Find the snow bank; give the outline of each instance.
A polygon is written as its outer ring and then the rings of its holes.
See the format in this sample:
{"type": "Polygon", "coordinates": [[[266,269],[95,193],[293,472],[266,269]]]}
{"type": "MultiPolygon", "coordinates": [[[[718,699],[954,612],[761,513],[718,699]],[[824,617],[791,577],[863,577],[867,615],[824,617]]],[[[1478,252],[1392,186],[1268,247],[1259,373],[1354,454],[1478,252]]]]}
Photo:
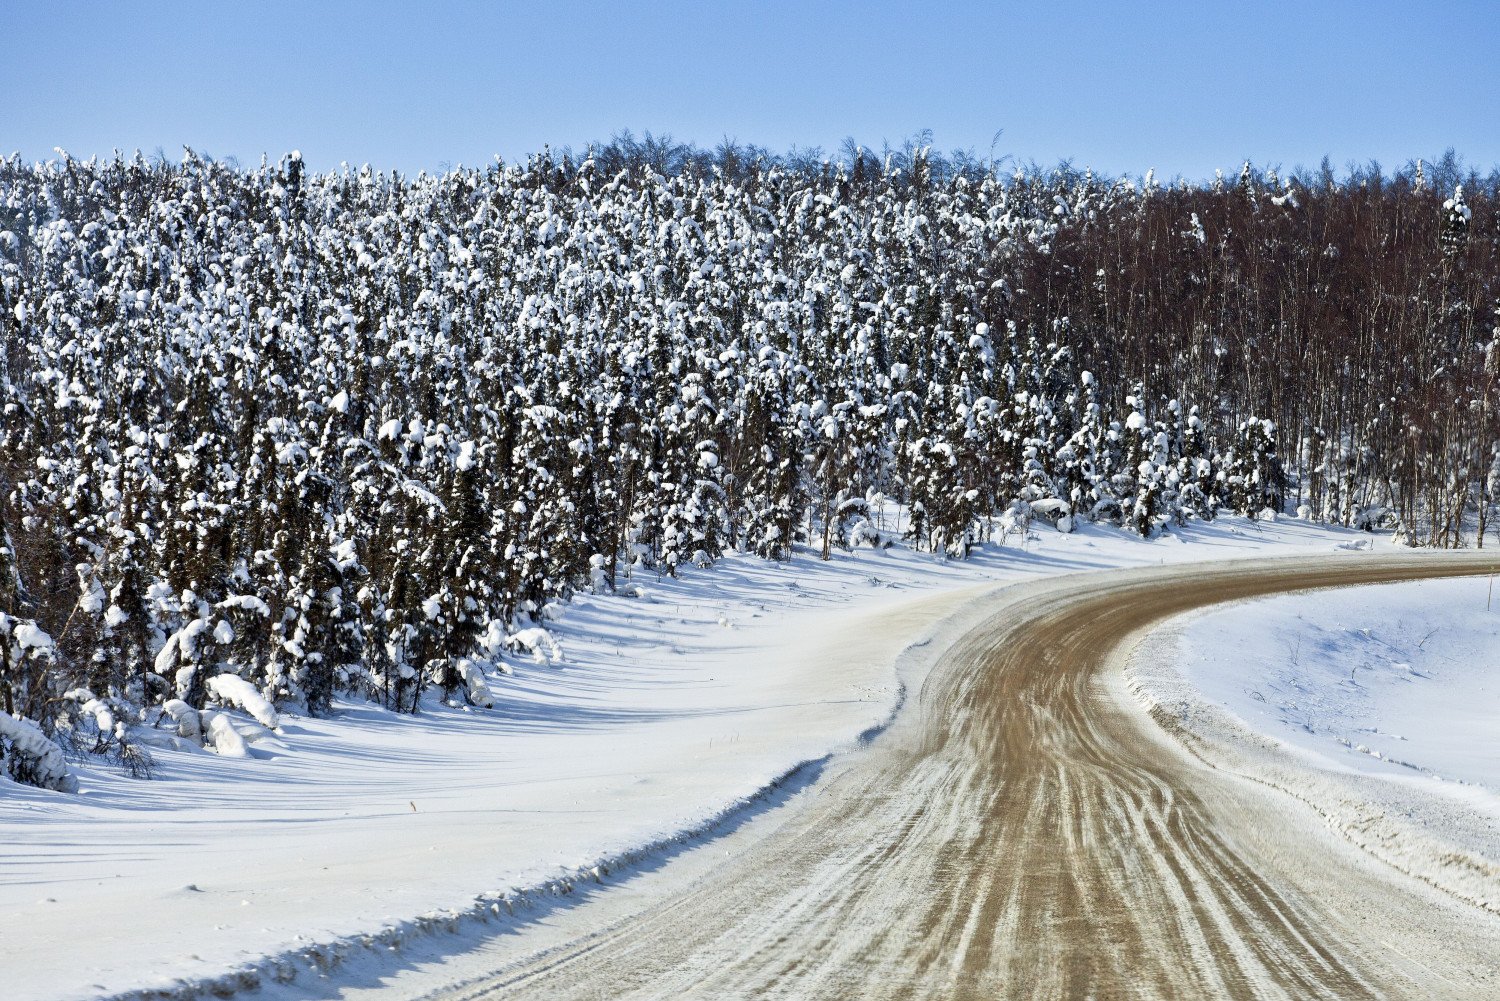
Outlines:
{"type": "Polygon", "coordinates": [[[1489,579],[1480,577],[1347,588],[1260,599],[1178,619],[1147,637],[1133,655],[1126,681],[1162,726],[1210,763],[1285,791],[1313,807],[1347,840],[1401,870],[1472,904],[1500,913],[1500,751],[1494,740],[1494,720],[1500,717],[1500,609],[1487,610],[1489,579]]]}

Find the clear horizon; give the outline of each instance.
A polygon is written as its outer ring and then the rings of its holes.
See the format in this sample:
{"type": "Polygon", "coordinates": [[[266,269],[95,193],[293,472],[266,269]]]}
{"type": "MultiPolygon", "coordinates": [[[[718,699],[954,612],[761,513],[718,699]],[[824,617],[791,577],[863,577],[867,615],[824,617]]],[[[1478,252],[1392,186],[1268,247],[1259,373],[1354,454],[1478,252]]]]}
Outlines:
{"type": "Polygon", "coordinates": [[[847,137],[876,149],[930,129],[938,150],[965,149],[1009,163],[1071,164],[1107,175],[1207,178],[1249,160],[1261,168],[1316,169],[1326,155],[1337,171],[1377,160],[1387,171],[1451,148],[1482,174],[1500,165],[1500,16],[1484,2],[1455,2],[1417,18],[1405,4],[1336,2],[1273,17],[1242,5],[1156,4],[1146,13],[1121,18],[1114,5],[1084,3],[1059,12],[1016,3],[915,10],[900,4],[759,4],[752,8],[666,2],[626,13],[605,3],[503,6],[457,1],[415,11],[391,2],[302,6],[281,0],[246,7],[19,0],[0,15],[12,49],[0,72],[10,106],[0,120],[0,151],[45,161],[57,146],[78,158],[160,150],[175,161],[184,147],[249,166],[299,148],[312,170],[336,169],[341,162],[409,172],[519,160],[545,146],[580,149],[629,128],[711,148],[727,137],[774,150],[818,148],[833,157],[847,137]]]}

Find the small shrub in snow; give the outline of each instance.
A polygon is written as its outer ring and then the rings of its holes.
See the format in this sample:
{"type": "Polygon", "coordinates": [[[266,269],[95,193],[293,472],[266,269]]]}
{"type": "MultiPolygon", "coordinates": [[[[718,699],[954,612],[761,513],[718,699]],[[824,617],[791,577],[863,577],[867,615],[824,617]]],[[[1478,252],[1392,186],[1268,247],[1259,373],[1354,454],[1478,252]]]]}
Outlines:
{"type": "Polygon", "coordinates": [[[155,760],[146,748],[134,742],[121,741],[116,745],[113,756],[116,764],[130,777],[138,779],[149,779],[154,777],[156,768],[155,760]]]}
{"type": "Polygon", "coordinates": [[[483,708],[492,708],[494,704],[494,696],[485,681],[482,669],[478,663],[466,658],[458,661],[457,668],[466,691],[466,699],[470,704],[483,708]]]}
{"type": "MultiPolygon", "coordinates": [[[[34,722],[0,710],[0,773],[16,781],[64,792],[76,791],[77,785],[63,758],[61,750],[34,722]]],[[[12,679],[27,676],[53,662],[56,657],[56,646],[51,636],[33,621],[0,612],[0,682],[12,683],[12,679]]],[[[0,556],[9,557],[9,537],[1,537],[0,556]]],[[[91,696],[87,690],[79,690],[79,694],[91,696]]],[[[7,691],[7,706],[12,701],[7,691]]]]}
{"type": "Polygon", "coordinates": [[[203,733],[200,712],[179,699],[171,699],[162,704],[163,713],[171,718],[176,723],[178,736],[201,745],[203,741],[203,733]]]}
{"type": "Polygon", "coordinates": [[[6,776],[23,783],[63,792],[77,792],[77,782],[65,762],[61,749],[44,734],[34,723],[0,711],[0,763],[6,776]]]}
{"type": "Polygon", "coordinates": [[[213,711],[206,711],[201,714],[207,744],[221,756],[244,757],[248,756],[248,747],[244,738],[234,727],[232,722],[225,713],[213,711]]]}
{"type": "Polygon", "coordinates": [[[1062,527],[1064,518],[1068,520],[1069,527],[1071,527],[1071,509],[1067,502],[1056,499],[1039,499],[1029,503],[1030,511],[1033,516],[1050,524],[1065,532],[1070,529],[1062,527]]]}
{"type": "Polygon", "coordinates": [[[533,627],[514,632],[507,637],[505,643],[509,650],[524,650],[530,653],[537,664],[552,664],[561,663],[563,659],[562,650],[553,636],[546,630],[539,627],[533,627]]]}
{"type": "Polygon", "coordinates": [[[206,686],[210,694],[220,703],[241,709],[256,719],[261,725],[273,730],[279,727],[279,716],[276,710],[253,685],[236,675],[230,674],[219,674],[207,679],[206,686]]]}
{"type": "Polygon", "coordinates": [[[606,570],[607,562],[604,556],[596,553],[589,557],[589,578],[591,591],[595,594],[606,594],[609,590],[606,570]]]}

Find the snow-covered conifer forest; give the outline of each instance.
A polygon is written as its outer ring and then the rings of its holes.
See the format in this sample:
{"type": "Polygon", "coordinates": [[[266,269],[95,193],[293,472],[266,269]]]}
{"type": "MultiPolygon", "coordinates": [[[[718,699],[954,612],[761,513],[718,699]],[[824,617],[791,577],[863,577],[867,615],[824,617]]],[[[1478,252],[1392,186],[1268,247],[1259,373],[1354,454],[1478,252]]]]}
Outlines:
{"type": "Polygon", "coordinates": [[[320,715],[346,693],[416,712],[424,693],[489,702],[482,670],[531,637],[547,603],[744,551],[786,561],[799,543],[815,558],[902,534],[917,548],[954,559],[1004,526],[1042,517],[1064,530],[1084,518],[1150,536],[1190,519],[1286,515],[1396,531],[1413,545],[1474,545],[1500,486],[1494,446],[1500,178],[1463,175],[1451,159],[1386,175],[1373,168],[1286,178],[1253,169],[1209,185],[1104,179],[1069,169],[1004,171],[911,147],[879,157],[853,149],[833,163],[725,146],[714,153],[626,137],[584,155],[540,154],[523,164],[405,176],[362,169],[313,174],[295,154],[247,171],[202,157],[0,163],[0,748],[12,779],[66,787],[53,737],[145,769],[126,724],[164,717],[178,733],[212,743],[238,739],[213,706],[233,706],[272,722],[279,707],[320,715]],[[903,506],[900,524],[875,517],[889,499],[903,506]]]}

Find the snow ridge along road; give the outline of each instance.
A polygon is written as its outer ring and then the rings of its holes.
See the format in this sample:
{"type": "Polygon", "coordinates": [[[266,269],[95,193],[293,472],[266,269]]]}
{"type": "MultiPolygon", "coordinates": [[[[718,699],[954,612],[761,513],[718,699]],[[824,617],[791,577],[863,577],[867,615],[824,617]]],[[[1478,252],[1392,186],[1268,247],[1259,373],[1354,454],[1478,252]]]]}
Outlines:
{"type": "Polygon", "coordinates": [[[799,998],[1474,997],[1500,993],[1492,965],[1500,950],[1500,920],[1382,864],[1331,832],[1307,806],[1262,784],[1208,766],[1170,739],[1127,694],[1119,677],[1122,651],[1161,620],[1210,604],[1290,590],[1497,572],[1500,559],[1474,553],[1266,560],[1207,567],[1164,567],[1058,579],[998,593],[992,606],[945,651],[914,703],[872,747],[842,763],[785,823],[716,870],[625,919],[436,998],[795,997],[799,998]]]}

